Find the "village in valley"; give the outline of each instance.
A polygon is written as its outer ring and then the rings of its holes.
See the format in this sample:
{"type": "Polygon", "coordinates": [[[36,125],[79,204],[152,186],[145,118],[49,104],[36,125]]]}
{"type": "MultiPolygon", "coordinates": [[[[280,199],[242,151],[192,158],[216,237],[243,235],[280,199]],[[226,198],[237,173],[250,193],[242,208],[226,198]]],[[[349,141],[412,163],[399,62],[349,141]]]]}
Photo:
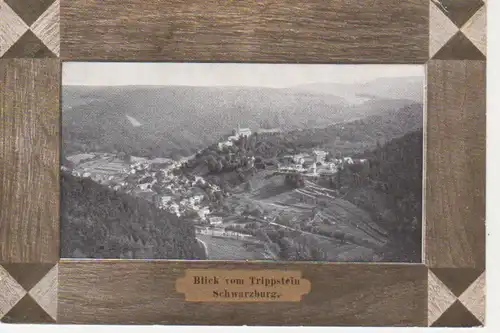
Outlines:
{"type": "Polygon", "coordinates": [[[61,256],[67,258],[97,258],[203,260],[321,261],[330,262],[421,262],[423,151],[425,65],[329,65],[213,63],[66,63],[63,76],[61,130],[61,256]]]}
{"type": "MultiPolygon", "coordinates": [[[[354,251],[366,260],[372,260],[374,255],[373,248],[383,246],[385,232],[372,223],[367,227],[357,222],[343,221],[342,226],[336,224],[335,220],[343,218],[329,213],[326,202],[337,199],[338,192],[319,185],[321,181],[331,181],[337,172],[346,165],[365,164],[367,160],[348,157],[335,158],[332,153],[319,149],[311,149],[307,151],[280,154],[272,163],[255,155],[245,156],[244,165],[238,172],[250,175],[248,181],[232,188],[213,182],[202,175],[185,173],[186,166],[203,152],[177,160],[166,158],[150,158],[131,156],[121,153],[116,154],[91,152],[67,156],[63,169],[80,178],[89,178],[114,190],[127,193],[154,203],[160,209],[168,211],[195,226],[198,241],[202,244],[209,259],[278,259],[282,256],[275,244],[278,240],[269,238],[270,234],[277,233],[281,236],[292,233],[306,244],[311,242],[322,243],[317,254],[318,259],[339,258],[339,252],[354,251]],[[274,198],[270,193],[291,184],[292,189],[278,190],[274,198]],[[367,255],[359,254],[363,249],[364,244],[367,255]],[[326,207],[318,210],[318,204],[326,207]]],[[[231,135],[211,146],[231,157],[230,148],[255,135],[249,128],[237,127],[231,135]]],[[[265,130],[256,132],[267,136],[277,134],[280,130],[265,130]]],[[[353,255],[346,255],[345,260],[351,260],[353,255]]],[[[352,207],[344,208],[348,212],[352,207]]]]}

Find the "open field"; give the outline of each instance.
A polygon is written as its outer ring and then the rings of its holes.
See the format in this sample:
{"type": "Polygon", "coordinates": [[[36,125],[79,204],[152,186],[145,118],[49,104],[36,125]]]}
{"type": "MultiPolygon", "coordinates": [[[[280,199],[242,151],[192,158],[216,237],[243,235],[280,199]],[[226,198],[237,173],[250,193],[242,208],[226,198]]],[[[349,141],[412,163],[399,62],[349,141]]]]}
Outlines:
{"type": "Polygon", "coordinates": [[[129,167],[127,163],[109,154],[78,154],[76,155],[68,156],[67,159],[75,164],[74,171],[78,172],[82,174],[87,172],[94,176],[106,177],[115,176],[121,176],[125,175],[129,167]]]}
{"type": "Polygon", "coordinates": [[[259,245],[255,243],[227,238],[208,235],[198,234],[197,238],[206,244],[208,255],[208,260],[260,260],[273,259],[266,251],[263,245],[259,245]]]}
{"type": "Polygon", "coordinates": [[[249,216],[247,220],[259,222],[259,228],[272,228],[294,234],[293,239],[313,244],[324,253],[329,261],[371,261],[376,252],[384,246],[387,241],[387,233],[372,220],[367,212],[338,196],[335,191],[320,186],[308,180],[303,188],[294,188],[284,184],[284,176],[274,174],[269,169],[257,173],[249,181],[251,191],[244,190],[245,185],[231,197],[227,199],[227,204],[233,211],[235,215],[228,220],[241,219],[244,212],[253,209],[257,209],[263,213],[260,217],[249,216]]]}

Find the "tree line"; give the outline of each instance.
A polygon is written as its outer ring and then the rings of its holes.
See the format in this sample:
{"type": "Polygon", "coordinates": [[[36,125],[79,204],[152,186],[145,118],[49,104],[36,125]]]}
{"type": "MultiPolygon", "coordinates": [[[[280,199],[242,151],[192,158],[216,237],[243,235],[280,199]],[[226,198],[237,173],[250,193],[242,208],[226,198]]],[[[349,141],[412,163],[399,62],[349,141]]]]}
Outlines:
{"type": "Polygon", "coordinates": [[[202,256],[195,237],[194,225],[188,223],[184,223],[177,216],[156,208],[154,204],[142,199],[110,189],[87,178],[77,178],[66,172],[61,173],[61,189],[62,193],[61,208],[61,253],[63,257],[99,258],[176,259],[197,259],[202,256]]]}

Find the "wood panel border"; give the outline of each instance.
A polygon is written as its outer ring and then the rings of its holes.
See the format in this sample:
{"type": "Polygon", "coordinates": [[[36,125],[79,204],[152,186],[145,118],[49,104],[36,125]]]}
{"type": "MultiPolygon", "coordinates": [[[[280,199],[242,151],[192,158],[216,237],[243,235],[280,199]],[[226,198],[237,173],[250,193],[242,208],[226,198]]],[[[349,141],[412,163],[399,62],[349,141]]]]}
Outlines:
{"type": "Polygon", "coordinates": [[[472,268],[485,269],[485,207],[486,95],[486,65],[485,61],[467,60],[430,60],[427,66],[428,71],[427,132],[426,204],[425,263],[432,268],[472,268]]]}
{"type": "Polygon", "coordinates": [[[59,132],[60,126],[59,107],[61,78],[60,73],[61,68],[60,61],[56,59],[2,59],[0,63],[0,242],[0,262],[19,262],[30,263],[57,262],[59,258],[59,132]]]}
{"type": "Polygon", "coordinates": [[[58,323],[152,324],[241,325],[287,325],[392,326],[425,326],[427,322],[427,268],[423,265],[401,264],[343,264],[321,263],[276,263],[153,261],[92,261],[62,260],[59,266],[59,300],[58,323]],[[226,303],[184,302],[184,295],[176,292],[175,285],[177,278],[183,277],[187,268],[194,269],[244,269],[248,270],[277,269],[302,271],[302,277],[312,282],[311,292],[303,297],[301,302],[265,303],[226,303]]]}
{"type": "Polygon", "coordinates": [[[62,0],[61,5],[61,58],[68,61],[95,60],[174,61],[207,62],[291,62],[324,63],[335,62],[358,63],[425,63],[428,58],[428,0],[372,0],[368,6],[366,0],[311,1],[287,0],[235,1],[166,0],[149,2],[138,0],[107,0],[105,7],[100,0],[62,0]]]}

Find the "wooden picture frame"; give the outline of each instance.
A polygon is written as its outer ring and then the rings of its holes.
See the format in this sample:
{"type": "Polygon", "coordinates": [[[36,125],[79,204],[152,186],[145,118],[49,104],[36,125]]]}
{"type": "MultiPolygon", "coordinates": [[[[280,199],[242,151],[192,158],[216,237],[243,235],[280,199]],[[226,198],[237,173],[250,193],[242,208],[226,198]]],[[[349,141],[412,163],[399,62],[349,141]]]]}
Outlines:
{"type": "Polygon", "coordinates": [[[486,0],[365,0],[307,1],[290,0],[234,1],[167,0],[157,1],[123,0],[0,0],[0,319],[9,323],[257,325],[388,326],[481,326],[485,319],[485,252],[486,0]],[[154,260],[61,260],[59,253],[59,216],[60,194],[59,176],[61,63],[65,61],[172,61],[221,62],[427,64],[426,149],[424,207],[424,255],[422,264],[217,262],[154,260]],[[267,270],[297,271],[310,282],[310,291],[298,302],[207,303],[186,301],[175,285],[188,269],[267,270]]]}

